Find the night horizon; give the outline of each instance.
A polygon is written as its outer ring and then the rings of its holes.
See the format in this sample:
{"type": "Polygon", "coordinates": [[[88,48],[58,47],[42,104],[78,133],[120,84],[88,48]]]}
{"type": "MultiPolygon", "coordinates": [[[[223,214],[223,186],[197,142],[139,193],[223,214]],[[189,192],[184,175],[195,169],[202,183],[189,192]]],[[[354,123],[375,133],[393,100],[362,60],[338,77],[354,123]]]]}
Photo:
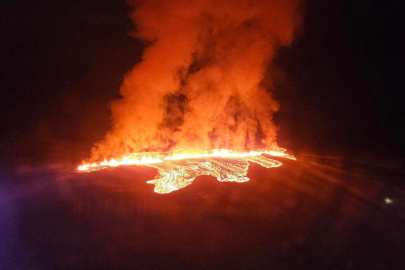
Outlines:
{"type": "Polygon", "coordinates": [[[95,1],[91,0],[62,3],[43,0],[35,2],[5,1],[1,4],[1,81],[0,178],[0,236],[7,240],[0,247],[0,264],[7,269],[130,269],[137,268],[216,269],[401,269],[405,264],[401,251],[405,238],[405,169],[405,137],[403,75],[403,38],[399,3],[347,1],[236,1],[95,1]],[[77,173],[78,165],[89,172],[94,161],[99,172],[77,173]]]}

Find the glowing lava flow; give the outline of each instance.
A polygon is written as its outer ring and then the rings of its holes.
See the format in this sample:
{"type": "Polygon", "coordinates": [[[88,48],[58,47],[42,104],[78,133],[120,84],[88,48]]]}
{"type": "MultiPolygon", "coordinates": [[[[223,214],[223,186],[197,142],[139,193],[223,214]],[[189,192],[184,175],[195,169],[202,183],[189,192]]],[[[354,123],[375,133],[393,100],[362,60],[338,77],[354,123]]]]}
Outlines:
{"type": "Polygon", "coordinates": [[[289,159],[296,160],[294,156],[285,154],[283,148],[279,151],[269,151],[265,149],[250,152],[242,153],[235,152],[228,150],[219,149],[197,153],[182,153],[181,151],[165,152],[157,152],[131,153],[109,161],[104,161],[99,163],[85,164],[78,167],[78,170],[88,172],[101,170],[110,167],[114,167],[124,165],[141,165],[156,168],[158,172],[157,178],[146,182],[155,185],[154,191],[158,193],[168,193],[182,188],[192,183],[195,178],[202,175],[207,175],[214,176],[218,181],[231,182],[245,182],[250,179],[246,176],[250,161],[267,168],[282,166],[281,162],[262,156],[262,154],[285,157],[289,159]]]}

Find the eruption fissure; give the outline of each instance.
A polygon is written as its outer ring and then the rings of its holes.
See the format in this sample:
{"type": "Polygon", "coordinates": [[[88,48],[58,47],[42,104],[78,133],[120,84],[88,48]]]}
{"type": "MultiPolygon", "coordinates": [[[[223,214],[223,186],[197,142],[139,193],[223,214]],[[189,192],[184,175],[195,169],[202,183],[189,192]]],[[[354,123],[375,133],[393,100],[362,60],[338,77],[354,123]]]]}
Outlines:
{"type": "Polygon", "coordinates": [[[275,153],[283,153],[276,143],[277,128],[273,120],[273,113],[278,110],[278,104],[272,97],[272,78],[268,71],[278,48],[290,45],[300,21],[300,0],[143,0],[127,0],[133,10],[131,17],[137,27],[136,36],[146,44],[142,59],[126,76],[120,90],[122,98],[112,104],[113,126],[104,139],[94,145],[91,156],[85,163],[90,164],[96,161],[97,166],[84,165],[89,170],[115,164],[113,160],[97,163],[101,160],[114,158],[126,164],[160,166],[173,163],[172,172],[159,170],[165,183],[178,188],[201,174],[213,175],[219,179],[235,179],[224,172],[230,168],[236,179],[245,179],[248,161],[266,165],[266,158],[257,155],[224,157],[217,161],[207,157],[200,163],[189,158],[183,158],[184,165],[175,165],[172,158],[177,155],[166,154],[179,149],[186,149],[189,154],[193,148],[212,153],[211,149],[233,149],[228,153],[253,153],[252,149],[275,149],[275,153]],[[139,160],[134,152],[160,151],[165,154],[150,153],[139,160]],[[180,175],[185,175],[185,181],[179,181],[180,175]]]}
{"type": "Polygon", "coordinates": [[[102,170],[111,167],[115,167],[125,165],[138,165],[152,167],[158,169],[158,174],[155,180],[151,180],[147,182],[155,185],[155,192],[160,193],[168,193],[182,188],[192,183],[193,180],[199,176],[206,175],[215,177],[218,181],[225,182],[245,182],[250,179],[246,177],[250,161],[256,163],[266,168],[278,167],[283,164],[279,161],[271,159],[262,155],[264,154],[283,157],[290,159],[295,160],[295,157],[284,153],[284,149],[280,152],[261,150],[242,153],[221,149],[219,150],[194,152],[192,153],[184,153],[180,151],[170,152],[152,152],[128,154],[109,161],[89,164],[84,164],[78,167],[78,170],[86,172],[102,170]]]}

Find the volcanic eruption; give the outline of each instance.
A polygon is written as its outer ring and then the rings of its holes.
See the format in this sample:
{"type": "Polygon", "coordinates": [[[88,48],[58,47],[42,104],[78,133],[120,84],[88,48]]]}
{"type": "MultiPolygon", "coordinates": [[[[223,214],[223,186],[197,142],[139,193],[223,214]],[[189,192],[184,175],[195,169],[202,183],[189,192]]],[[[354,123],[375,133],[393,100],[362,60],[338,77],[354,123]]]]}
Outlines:
{"type": "Polygon", "coordinates": [[[135,37],[141,39],[145,45],[142,60],[125,77],[120,89],[122,98],[113,102],[111,107],[113,120],[112,127],[103,140],[96,143],[91,152],[91,157],[78,168],[82,171],[98,170],[108,166],[129,165],[145,165],[158,168],[159,178],[153,181],[156,192],[166,193],[188,185],[199,175],[211,175],[222,181],[247,181],[246,174],[250,161],[268,168],[281,165],[282,163],[260,155],[269,154],[293,158],[280,149],[276,142],[277,128],[273,120],[273,113],[278,110],[278,104],[272,96],[272,78],[268,71],[278,48],[291,44],[297,28],[300,24],[300,0],[279,1],[275,0],[141,0],[128,2],[133,10],[131,17],[136,26],[135,37]]]}

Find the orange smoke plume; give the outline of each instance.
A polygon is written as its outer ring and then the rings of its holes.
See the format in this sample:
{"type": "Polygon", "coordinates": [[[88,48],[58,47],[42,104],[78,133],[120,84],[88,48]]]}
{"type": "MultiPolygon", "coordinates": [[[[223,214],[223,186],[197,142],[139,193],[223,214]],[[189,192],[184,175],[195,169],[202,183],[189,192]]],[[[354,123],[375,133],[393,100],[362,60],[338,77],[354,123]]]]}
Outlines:
{"type": "Polygon", "coordinates": [[[133,152],[198,148],[204,150],[224,148],[237,150],[264,147],[277,147],[276,141],[277,129],[272,119],[273,113],[278,110],[278,104],[271,96],[272,85],[262,80],[271,81],[266,73],[278,48],[291,43],[300,20],[300,0],[143,0],[128,2],[134,10],[130,15],[137,27],[137,37],[143,40],[146,47],[141,61],[126,76],[120,90],[122,98],[112,104],[113,128],[106,134],[105,139],[97,143],[92,150],[92,159],[97,160],[133,152]]]}

